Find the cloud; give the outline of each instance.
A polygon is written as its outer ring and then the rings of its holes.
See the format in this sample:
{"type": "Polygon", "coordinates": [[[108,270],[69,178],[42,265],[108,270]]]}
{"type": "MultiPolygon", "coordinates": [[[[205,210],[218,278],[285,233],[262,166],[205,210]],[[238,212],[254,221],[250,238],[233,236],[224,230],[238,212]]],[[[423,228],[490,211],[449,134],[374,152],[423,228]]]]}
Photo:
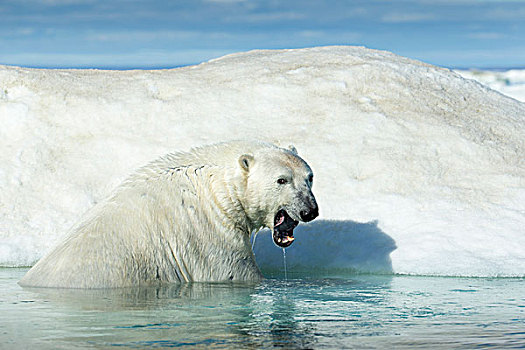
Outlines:
{"type": "Polygon", "coordinates": [[[229,4],[241,3],[245,3],[248,1],[246,0],[204,0],[204,2],[212,3],[229,4]]]}
{"type": "Polygon", "coordinates": [[[408,23],[417,22],[432,21],[438,19],[435,15],[427,13],[404,13],[395,12],[391,13],[387,13],[381,17],[381,21],[387,23],[408,23]]]}
{"type": "Polygon", "coordinates": [[[347,31],[341,31],[333,32],[321,30],[303,30],[295,33],[296,37],[304,38],[305,39],[310,40],[325,41],[330,42],[330,40],[336,40],[337,42],[344,43],[355,42],[363,38],[363,34],[359,32],[347,31]]]}
{"type": "Polygon", "coordinates": [[[306,14],[293,11],[289,11],[287,12],[273,12],[263,13],[245,14],[241,16],[231,17],[227,18],[228,21],[233,22],[267,22],[282,21],[301,20],[309,18],[306,14]]]}
{"type": "Polygon", "coordinates": [[[90,31],[85,34],[85,39],[89,41],[102,42],[124,42],[128,41],[141,42],[148,42],[160,40],[184,40],[193,39],[207,34],[199,31],[181,30],[159,30],[143,31],[132,30],[128,31],[90,31]]]}
{"type": "Polygon", "coordinates": [[[0,38],[5,37],[28,37],[34,35],[37,31],[38,30],[33,27],[24,26],[20,27],[15,27],[9,28],[2,30],[2,34],[0,38]]]}
{"type": "Polygon", "coordinates": [[[470,39],[483,40],[499,40],[507,38],[509,36],[504,34],[495,32],[479,32],[475,33],[470,33],[465,36],[470,39]]]}
{"type": "Polygon", "coordinates": [[[33,4],[33,5],[56,6],[79,5],[91,4],[95,4],[100,2],[100,0],[17,0],[15,1],[10,1],[13,3],[29,4],[29,5],[33,4]]]}
{"type": "Polygon", "coordinates": [[[493,19],[513,21],[516,20],[525,20],[525,7],[516,7],[511,9],[507,8],[500,8],[500,7],[493,9],[489,10],[486,14],[486,19],[493,19]]]}

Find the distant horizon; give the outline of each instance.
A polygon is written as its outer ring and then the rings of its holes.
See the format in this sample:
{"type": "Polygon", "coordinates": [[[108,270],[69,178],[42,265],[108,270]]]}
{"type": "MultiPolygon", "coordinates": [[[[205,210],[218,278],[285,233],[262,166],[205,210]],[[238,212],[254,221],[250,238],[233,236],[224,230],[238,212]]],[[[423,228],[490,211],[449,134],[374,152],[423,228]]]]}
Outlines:
{"type": "MultiPolygon", "coordinates": [[[[68,70],[104,70],[121,71],[144,70],[164,70],[175,69],[194,66],[208,62],[232,54],[254,51],[259,49],[255,49],[254,50],[242,51],[226,54],[222,56],[214,57],[204,61],[177,65],[151,65],[137,66],[131,65],[113,66],[99,65],[95,66],[81,65],[60,66],[44,65],[26,65],[6,64],[0,63],[0,66],[16,67],[32,69],[68,70]]],[[[447,66],[430,63],[415,58],[414,60],[440,67],[453,70],[473,70],[501,72],[512,70],[525,70],[525,64],[521,66],[492,66],[482,67],[475,66],[471,67],[463,66],[447,66]]],[[[261,50],[282,50],[280,49],[260,49],[261,50]]],[[[389,50],[380,50],[384,52],[389,50]]]]}
{"type": "MultiPolygon", "coordinates": [[[[145,70],[167,70],[195,66],[209,61],[204,61],[195,63],[176,66],[150,66],[136,67],[132,66],[128,67],[126,66],[122,67],[102,66],[66,66],[62,67],[44,66],[13,65],[13,64],[0,64],[0,66],[34,69],[61,70],[90,70],[113,71],[122,71],[145,70]]],[[[433,65],[442,68],[453,70],[464,70],[502,72],[513,70],[525,70],[525,66],[515,67],[451,67],[432,64],[433,65]]]]}

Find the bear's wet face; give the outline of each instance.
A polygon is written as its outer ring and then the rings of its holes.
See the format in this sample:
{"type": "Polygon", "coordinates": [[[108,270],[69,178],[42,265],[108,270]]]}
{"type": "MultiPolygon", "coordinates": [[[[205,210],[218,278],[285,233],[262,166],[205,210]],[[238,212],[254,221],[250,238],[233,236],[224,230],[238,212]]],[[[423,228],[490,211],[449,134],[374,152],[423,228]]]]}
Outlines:
{"type": "Polygon", "coordinates": [[[298,225],[298,221],[292,219],[284,209],[280,209],[276,214],[274,218],[274,222],[273,237],[274,243],[280,247],[285,248],[289,246],[293,243],[294,239],[293,232],[294,228],[298,225]]]}

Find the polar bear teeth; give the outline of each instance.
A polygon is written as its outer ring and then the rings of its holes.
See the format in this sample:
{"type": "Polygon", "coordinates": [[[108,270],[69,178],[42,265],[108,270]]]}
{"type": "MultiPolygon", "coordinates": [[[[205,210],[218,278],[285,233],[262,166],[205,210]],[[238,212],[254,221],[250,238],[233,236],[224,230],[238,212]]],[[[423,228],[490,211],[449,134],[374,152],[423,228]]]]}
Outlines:
{"type": "Polygon", "coordinates": [[[295,237],[291,236],[286,236],[283,238],[278,238],[278,242],[284,244],[292,241],[295,240],[295,237]]]}

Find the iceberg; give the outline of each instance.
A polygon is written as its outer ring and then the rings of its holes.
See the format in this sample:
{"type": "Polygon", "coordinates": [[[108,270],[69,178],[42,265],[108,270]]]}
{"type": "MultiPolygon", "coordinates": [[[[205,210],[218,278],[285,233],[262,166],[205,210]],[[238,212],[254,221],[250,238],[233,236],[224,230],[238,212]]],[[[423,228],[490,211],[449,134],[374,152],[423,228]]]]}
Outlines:
{"type": "MultiPolygon", "coordinates": [[[[308,161],[315,173],[314,189],[321,212],[319,220],[298,227],[295,244],[286,250],[288,270],[307,271],[336,269],[367,273],[387,273],[450,276],[525,277],[525,105],[453,71],[381,51],[345,46],[286,50],[259,50],[229,55],[198,65],[166,70],[105,71],[101,70],[53,70],[0,66],[0,266],[31,266],[60,240],[85,211],[99,201],[136,168],[165,153],[232,139],[258,139],[296,146],[298,153],[308,161]]],[[[257,260],[263,270],[282,267],[282,250],[271,244],[269,235],[262,232],[254,242],[257,260]]]]}

